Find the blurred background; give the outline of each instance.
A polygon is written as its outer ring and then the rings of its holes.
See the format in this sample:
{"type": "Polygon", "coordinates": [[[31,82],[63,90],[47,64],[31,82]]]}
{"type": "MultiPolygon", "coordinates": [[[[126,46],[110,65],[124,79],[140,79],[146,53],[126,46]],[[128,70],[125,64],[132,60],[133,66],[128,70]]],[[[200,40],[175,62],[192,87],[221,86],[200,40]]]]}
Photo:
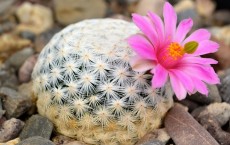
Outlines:
{"type": "MultiPolygon", "coordinates": [[[[131,21],[131,14],[134,13],[145,15],[147,11],[152,11],[162,16],[162,11],[163,5],[166,0],[0,0],[0,78],[4,79],[7,73],[10,77],[6,80],[12,79],[21,83],[29,81],[31,72],[36,61],[37,56],[42,49],[52,37],[56,33],[69,24],[78,22],[85,19],[100,18],[107,18],[122,19],[126,21],[131,21]],[[3,74],[4,66],[6,71],[3,74]]],[[[220,44],[220,50],[216,53],[205,57],[213,57],[218,60],[219,64],[214,66],[217,71],[226,69],[230,67],[230,0],[167,0],[174,6],[178,16],[178,21],[190,17],[194,20],[194,25],[193,30],[203,27],[209,29],[212,34],[212,39],[220,44]]]]}

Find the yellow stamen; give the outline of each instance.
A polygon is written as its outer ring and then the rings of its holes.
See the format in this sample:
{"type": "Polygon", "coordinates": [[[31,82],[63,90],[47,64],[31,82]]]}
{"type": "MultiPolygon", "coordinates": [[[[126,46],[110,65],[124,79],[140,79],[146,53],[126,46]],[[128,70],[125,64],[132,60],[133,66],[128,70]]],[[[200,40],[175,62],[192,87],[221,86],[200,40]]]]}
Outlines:
{"type": "Polygon", "coordinates": [[[167,49],[168,49],[168,55],[174,59],[175,60],[176,60],[182,57],[184,54],[185,53],[183,47],[181,46],[176,42],[172,42],[167,49]]]}

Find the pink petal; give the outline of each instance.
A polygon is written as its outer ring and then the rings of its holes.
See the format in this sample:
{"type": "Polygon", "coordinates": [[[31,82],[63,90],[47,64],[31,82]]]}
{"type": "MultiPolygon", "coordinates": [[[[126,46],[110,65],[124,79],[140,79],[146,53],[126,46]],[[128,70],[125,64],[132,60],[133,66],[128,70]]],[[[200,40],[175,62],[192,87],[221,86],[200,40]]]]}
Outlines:
{"type": "Polygon", "coordinates": [[[208,94],[208,90],[206,84],[200,80],[196,78],[192,78],[192,79],[194,83],[195,89],[202,94],[203,94],[207,96],[208,94]]]}
{"type": "Polygon", "coordinates": [[[191,63],[192,64],[193,63],[207,65],[213,64],[217,64],[219,62],[215,60],[210,58],[195,57],[184,57],[181,59],[181,63],[191,63]]]}
{"type": "Polygon", "coordinates": [[[197,30],[190,35],[189,37],[184,40],[183,44],[187,44],[185,43],[192,41],[197,41],[199,43],[204,40],[206,40],[210,39],[211,36],[209,32],[205,29],[199,29],[197,30]]]}
{"type": "Polygon", "coordinates": [[[159,88],[163,86],[166,82],[168,77],[168,73],[167,70],[165,70],[159,63],[155,68],[155,69],[150,72],[154,74],[152,80],[152,87],[155,88],[159,88]]]}
{"type": "Polygon", "coordinates": [[[155,32],[154,27],[153,25],[149,19],[149,18],[141,16],[141,15],[136,14],[132,14],[132,19],[133,21],[148,38],[152,43],[154,45],[156,45],[158,43],[156,31],[155,32]]]}
{"type": "Polygon", "coordinates": [[[164,6],[163,12],[165,27],[165,36],[167,41],[171,41],[173,38],[176,30],[177,16],[175,10],[174,10],[172,5],[167,2],[166,2],[164,6]]]}
{"type": "Polygon", "coordinates": [[[220,82],[220,81],[217,75],[211,66],[206,66],[197,64],[193,64],[187,63],[189,64],[180,64],[179,68],[177,69],[179,69],[193,77],[203,81],[210,84],[219,84],[220,82]]]}
{"type": "Polygon", "coordinates": [[[174,93],[175,91],[176,97],[180,100],[181,100],[185,98],[187,93],[184,87],[180,81],[178,79],[173,73],[169,73],[171,85],[173,89],[174,93]]]}
{"type": "Polygon", "coordinates": [[[171,73],[178,78],[178,81],[180,81],[188,92],[192,93],[193,91],[194,93],[194,85],[192,80],[191,77],[182,71],[177,69],[171,69],[170,72],[171,73]]]}
{"type": "Polygon", "coordinates": [[[201,42],[200,42],[198,47],[196,51],[192,54],[189,54],[189,56],[195,56],[202,55],[210,53],[213,53],[217,51],[219,47],[219,44],[210,40],[205,40],[201,42]]]}
{"type": "Polygon", "coordinates": [[[164,26],[162,21],[160,17],[154,13],[150,12],[148,12],[148,17],[149,15],[150,19],[153,23],[155,27],[156,33],[157,31],[158,39],[159,43],[162,44],[164,41],[164,26]]]}
{"type": "Polygon", "coordinates": [[[137,55],[133,57],[132,57],[130,61],[130,64],[133,70],[139,72],[144,72],[146,71],[154,68],[156,64],[155,63],[153,60],[149,60],[144,58],[137,55]]]}
{"type": "Polygon", "coordinates": [[[183,19],[185,20],[181,21],[177,29],[176,34],[174,40],[176,42],[181,43],[183,41],[187,34],[191,29],[193,25],[193,22],[191,18],[187,19],[183,19]]]}
{"type": "Polygon", "coordinates": [[[140,35],[136,34],[138,35],[134,35],[128,38],[128,42],[129,44],[136,53],[142,57],[147,59],[154,60],[156,59],[155,53],[154,49],[152,45],[144,36],[140,35]]]}

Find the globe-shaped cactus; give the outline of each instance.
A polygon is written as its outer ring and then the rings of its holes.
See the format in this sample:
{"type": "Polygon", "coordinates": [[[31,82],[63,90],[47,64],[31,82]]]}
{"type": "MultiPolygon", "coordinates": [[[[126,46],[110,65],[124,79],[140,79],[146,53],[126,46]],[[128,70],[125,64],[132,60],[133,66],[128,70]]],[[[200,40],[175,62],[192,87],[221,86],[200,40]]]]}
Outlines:
{"type": "Polygon", "coordinates": [[[138,33],[138,29],[131,23],[120,20],[106,19],[96,19],[94,20],[86,20],[69,26],[55,35],[42,51],[32,74],[34,94],[38,97],[37,106],[40,114],[50,119],[56,125],[56,131],[61,133],[67,136],[75,138],[89,144],[122,144],[126,145],[133,144],[147,132],[160,126],[162,119],[167,111],[173,105],[172,96],[172,92],[169,86],[156,90],[153,90],[150,84],[151,79],[151,75],[147,73],[141,73],[133,71],[129,64],[130,57],[135,54],[129,47],[125,39],[133,34],[138,33]]]}

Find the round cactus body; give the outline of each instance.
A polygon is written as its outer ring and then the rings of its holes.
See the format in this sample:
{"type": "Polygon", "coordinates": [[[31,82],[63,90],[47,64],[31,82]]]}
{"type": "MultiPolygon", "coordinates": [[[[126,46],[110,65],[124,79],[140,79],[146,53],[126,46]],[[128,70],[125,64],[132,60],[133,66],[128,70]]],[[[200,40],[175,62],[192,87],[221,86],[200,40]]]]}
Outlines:
{"type": "Polygon", "coordinates": [[[125,39],[131,35],[138,33],[138,29],[131,23],[120,20],[106,19],[96,19],[94,20],[86,20],[69,26],[60,32],[56,34],[42,51],[32,74],[34,94],[38,97],[37,106],[40,114],[50,119],[55,125],[57,131],[67,136],[75,138],[89,144],[122,144],[126,145],[133,144],[147,132],[160,126],[161,120],[173,103],[172,98],[172,91],[167,85],[163,88],[154,91],[151,86],[151,75],[146,73],[141,73],[133,71],[129,64],[130,58],[135,54],[129,47],[125,39]]]}

